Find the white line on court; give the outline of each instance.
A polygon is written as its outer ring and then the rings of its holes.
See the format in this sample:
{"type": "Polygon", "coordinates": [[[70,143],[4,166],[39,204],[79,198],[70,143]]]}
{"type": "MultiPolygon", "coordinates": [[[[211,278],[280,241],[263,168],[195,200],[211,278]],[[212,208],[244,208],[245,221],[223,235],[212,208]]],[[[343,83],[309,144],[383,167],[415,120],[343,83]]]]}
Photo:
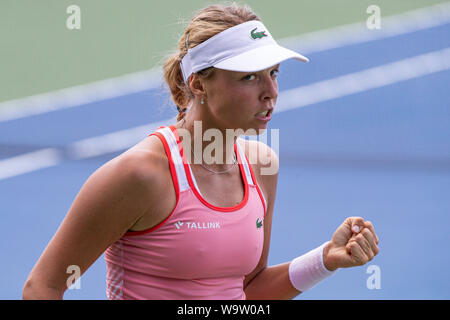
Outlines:
{"type": "Polygon", "coordinates": [[[155,88],[161,85],[162,73],[162,69],[151,69],[151,70],[139,72],[95,82],[32,96],[8,101],[0,103],[0,123],[2,122],[24,118],[29,116],[81,106],[91,103],[149,90],[155,88]]]}
{"type": "MultiPolygon", "coordinates": [[[[95,82],[23,98],[0,102],[0,122],[18,119],[30,116],[84,105],[98,101],[153,89],[162,85],[162,68],[153,69],[95,82]]],[[[365,21],[314,32],[299,36],[285,38],[279,40],[280,44],[300,50],[304,54],[331,49],[347,45],[361,43],[373,40],[386,38],[429,28],[445,24],[450,21],[450,3],[443,3],[424,8],[418,9],[397,15],[382,18],[381,30],[368,30],[365,25],[365,21]]]]}
{"type": "Polygon", "coordinates": [[[16,176],[41,169],[53,166],[59,164],[63,159],[63,158],[59,150],[54,148],[47,148],[17,156],[4,160],[0,160],[0,180],[16,176]]]}
{"type": "Polygon", "coordinates": [[[396,36],[427,29],[446,24],[450,22],[450,3],[442,3],[427,7],[410,11],[400,14],[381,18],[381,29],[375,30],[369,30],[366,26],[366,21],[341,26],[309,33],[302,35],[284,38],[279,41],[282,44],[306,54],[328,50],[350,45],[372,41],[396,36]]]}
{"type": "MultiPolygon", "coordinates": [[[[440,50],[352,73],[342,76],[322,81],[281,92],[277,104],[277,113],[357,93],[416,78],[444,70],[450,69],[450,48],[440,50]]],[[[70,157],[76,159],[83,159],[127,149],[160,126],[175,121],[171,118],[157,122],[92,138],[81,140],[68,146],[67,150],[70,157]]],[[[23,155],[0,161],[0,180],[55,165],[63,161],[62,152],[55,149],[44,149],[44,150],[28,153],[23,155]]]]}
{"type": "MultiPolygon", "coordinates": [[[[148,124],[103,135],[96,137],[84,139],[69,145],[68,150],[68,154],[70,158],[79,160],[102,155],[127,149],[147,135],[154,131],[160,126],[164,126],[168,123],[176,122],[176,118],[172,118],[148,124]]],[[[1,168],[1,161],[0,166],[1,168]]]]}
{"type": "Polygon", "coordinates": [[[444,49],[394,62],[352,73],[284,91],[280,93],[278,98],[276,112],[280,112],[298,108],[325,101],[334,99],[403,81],[423,76],[429,74],[445,70],[450,68],[450,48],[444,49]]]}

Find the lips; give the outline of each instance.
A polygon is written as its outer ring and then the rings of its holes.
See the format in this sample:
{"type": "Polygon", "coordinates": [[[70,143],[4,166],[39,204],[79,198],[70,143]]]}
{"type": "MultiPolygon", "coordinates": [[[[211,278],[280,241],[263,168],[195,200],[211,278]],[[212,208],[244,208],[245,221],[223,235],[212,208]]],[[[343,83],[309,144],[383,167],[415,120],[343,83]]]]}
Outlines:
{"type": "Polygon", "coordinates": [[[271,115],[273,111],[273,107],[272,109],[267,109],[258,113],[255,115],[257,119],[264,121],[267,121],[271,119],[271,115]]]}

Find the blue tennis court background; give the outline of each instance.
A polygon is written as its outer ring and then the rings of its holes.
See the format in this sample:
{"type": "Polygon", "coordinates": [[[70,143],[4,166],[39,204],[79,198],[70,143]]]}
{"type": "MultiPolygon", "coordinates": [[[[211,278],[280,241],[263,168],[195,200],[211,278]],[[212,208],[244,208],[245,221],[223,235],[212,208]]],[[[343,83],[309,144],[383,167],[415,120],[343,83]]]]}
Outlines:
{"type": "MultiPolygon", "coordinates": [[[[449,252],[450,192],[450,71],[447,70],[301,108],[275,114],[268,128],[279,129],[280,144],[279,151],[280,165],[279,182],[274,213],[269,265],[285,262],[329,240],[337,227],[349,216],[361,216],[373,222],[380,241],[380,254],[365,266],[339,270],[336,274],[297,298],[300,299],[450,299],[449,252]],[[368,290],[366,283],[369,275],[366,271],[369,265],[377,265],[381,272],[381,289],[368,290]]],[[[76,161],[68,154],[60,165],[9,178],[0,181],[1,211],[3,238],[0,244],[0,299],[20,299],[24,281],[61,222],[83,183],[97,168],[120,153],[114,153],[76,161]]],[[[50,147],[64,150],[75,141],[162,120],[175,115],[175,107],[160,108],[169,98],[156,89],[72,108],[0,123],[1,159],[50,147]]],[[[310,64],[289,61],[282,64],[279,85],[281,91],[449,47],[450,23],[425,30],[309,54],[310,64]]],[[[67,290],[65,299],[105,299],[105,263],[102,255],[81,278],[81,289],[67,290]]]]}

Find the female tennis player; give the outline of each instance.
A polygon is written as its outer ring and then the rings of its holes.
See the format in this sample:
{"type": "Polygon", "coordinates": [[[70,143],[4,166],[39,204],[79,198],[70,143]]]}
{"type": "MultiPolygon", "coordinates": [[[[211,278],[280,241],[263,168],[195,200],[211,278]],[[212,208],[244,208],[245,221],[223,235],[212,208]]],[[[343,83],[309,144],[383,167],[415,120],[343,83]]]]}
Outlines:
{"type": "Polygon", "coordinates": [[[68,284],[68,266],[79,266],[82,275],[103,252],[107,263],[107,298],[115,299],[291,299],[333,274],[339,268],[365,265],[378,253],[378,238],[371,223],[360,217],[349,217],[337,229],[330,239],[317,248],[287,262],[273,266],[267,266],[278,173],[278,158],[274,151],[263,143],[230,136],[230,132],[265,129],[276,104],[278,94],[277,75],[279,63],[291,58],[307,62],[306,57],[278,45],[260,19],[248,7],[233,4],[208,6],[194,16],[178,43],[178,52],[169,58],[164,65],[164,75],[179,111],[178,122],[158,129],[136,145],[104,165],[91,175],[79,192],[64,220],[31,272],[24,286],[23,299],[62,299],[68,284]],[[224,138],[217,141],[225,152],[215,152],[213,162],[204,160],[210,142],[204,136],[212,128],[224,138]],[[262,168],[277,168],[272,174],[263,174],[262,168]],[[252,164],[249,160],[251,153],[260,155],[252,164]]]}

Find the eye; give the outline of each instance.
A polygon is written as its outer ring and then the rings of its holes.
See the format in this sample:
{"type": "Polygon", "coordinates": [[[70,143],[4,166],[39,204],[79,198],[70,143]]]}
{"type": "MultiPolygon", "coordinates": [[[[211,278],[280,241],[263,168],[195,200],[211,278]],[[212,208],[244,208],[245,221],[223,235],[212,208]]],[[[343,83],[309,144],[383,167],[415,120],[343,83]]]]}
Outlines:
{"type": "Polygon", "coordinates": [[[275,76],[276,77],[279,73],[280,72],[279,69],[273,69],[271,72],[271,76],[275,76]]]}
{"type": "Polygon", "coordinates": [[[249,81],[255,79],[250,77],[256,77],[256,75],[254,74],[250,74],[245,76],[244,75],[243,80],[247,80],[249,81]]]}

